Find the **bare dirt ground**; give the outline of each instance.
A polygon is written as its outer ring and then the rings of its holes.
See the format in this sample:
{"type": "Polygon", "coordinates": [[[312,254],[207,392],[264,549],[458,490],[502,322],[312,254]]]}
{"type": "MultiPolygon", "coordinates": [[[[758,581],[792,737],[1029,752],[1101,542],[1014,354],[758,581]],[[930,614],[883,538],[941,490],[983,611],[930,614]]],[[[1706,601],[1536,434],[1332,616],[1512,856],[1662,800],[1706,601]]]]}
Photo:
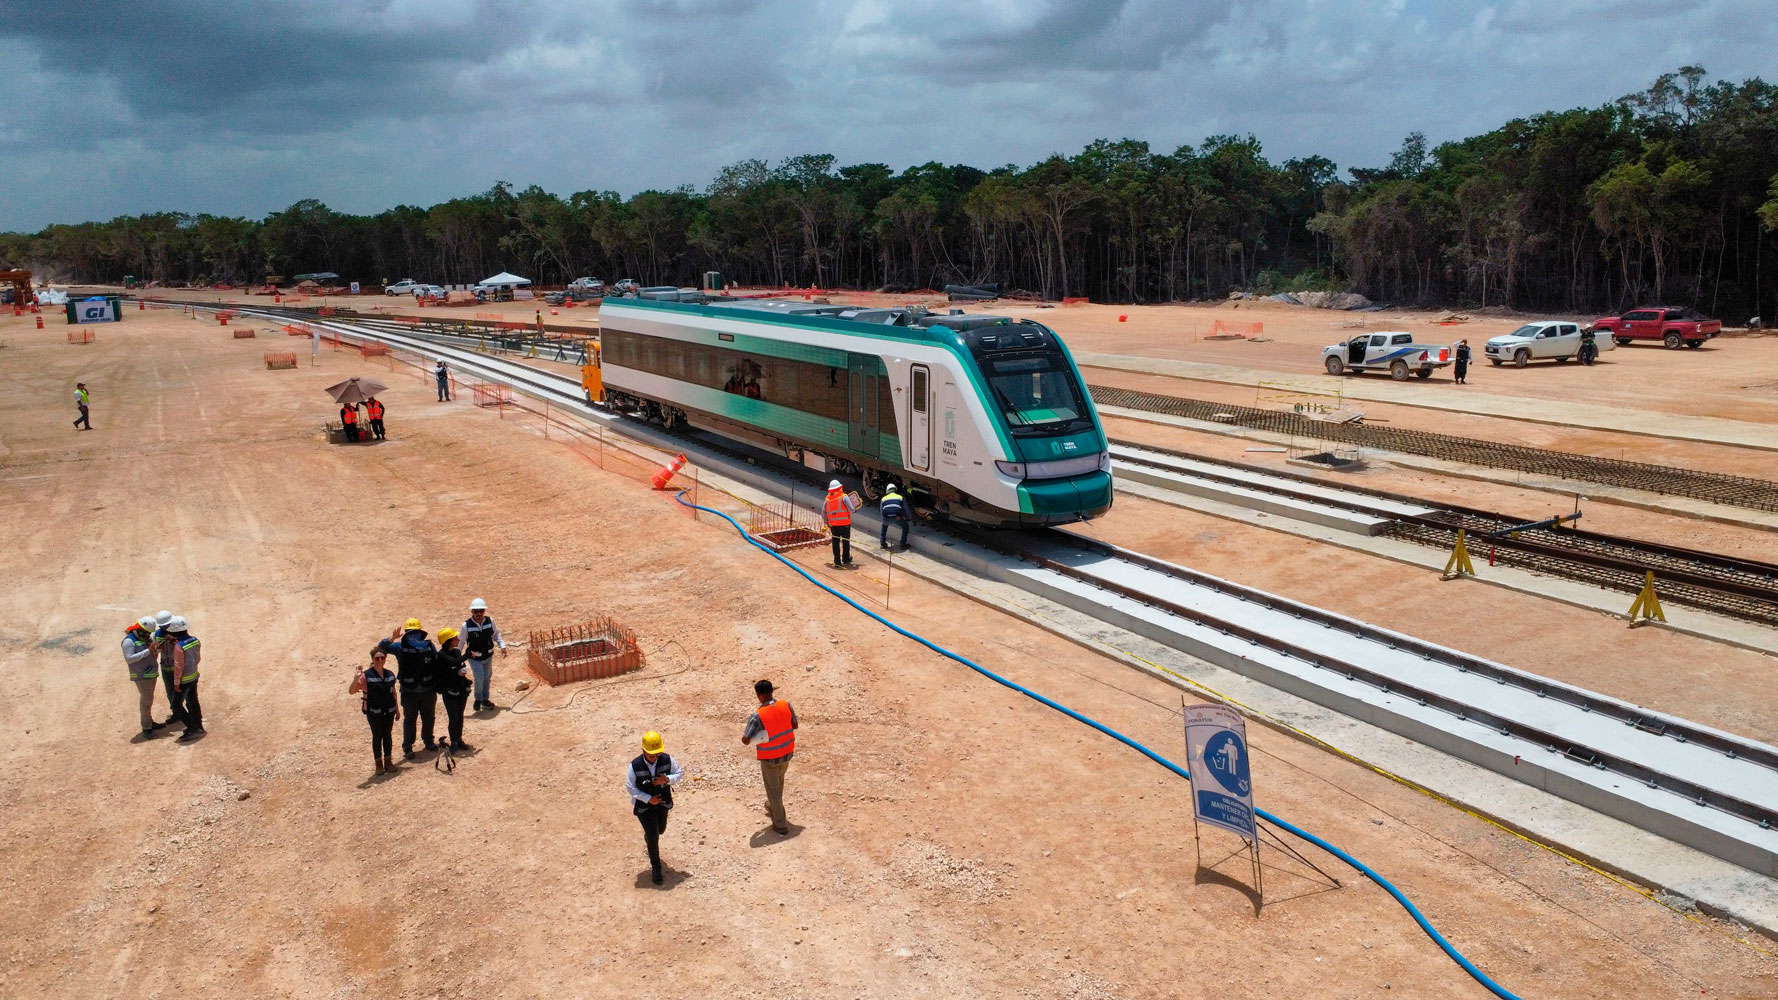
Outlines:
{"type": "MultiPolygon", "coordinates": [[[[767,561],[721,524],[691,520],[668,498],[538,435],[524,420],[434,401],[425,382],[393,374],[387,443],[353,448],[323,444],[324,385],[368,367],[344,352],[291,372],[264,370],[265,339],[234,341],[210,323],[134,311],[86,347],[0,316],[0,485],[13,541],[1,557],[7,745],[0,751],[2,996],[270,997],[697,996],[869,997],[1484,996],[1378,888],[1318,855],[1342,889],[1272,850],[1262,913],[1232,881],[1243,862],[1195,874],[1184,784],[1106,739],[890,634],[767,561]],[[496,661],[497,713],[469,722],[478,751],[447,776],[424,762],[372,780],[364,722],[344,685],[371,642],[411,614],[435,630],[485,596],[508,636],[606,613],[634,627],[651,659],[640,675],[538,693],[512,709],[519,658],[496,661]],[[140,739],[116,642],[129,620],[165,606],[188,616],[205,644],[202,692],[210,735],[191,745],[140,739]],[[755,767],[737,740],[755,676],[774,677],[804,718],[787,796],[795,837],[765,833],[755,767]],[[665,842],[670,881],[655,890],[619,779],[643,729],[660,728],[688,772],[665,842]],[[74,380],[92,385],[96,431],[72,430],[74,380]]],[[[1357,767],[1262,729],[1254,734],[1261,803],[1343,845],[1394,878],[1474,961],[1526,997],[1773,996],[1778,962],[1504,833],[1357,767]]],[[[1158,747],[1178,750],[1178,691],[996,613],[897,575],[893,617],[1158,747]]],[[[875,599],[878,569],[842,580],[875,599]]]]}

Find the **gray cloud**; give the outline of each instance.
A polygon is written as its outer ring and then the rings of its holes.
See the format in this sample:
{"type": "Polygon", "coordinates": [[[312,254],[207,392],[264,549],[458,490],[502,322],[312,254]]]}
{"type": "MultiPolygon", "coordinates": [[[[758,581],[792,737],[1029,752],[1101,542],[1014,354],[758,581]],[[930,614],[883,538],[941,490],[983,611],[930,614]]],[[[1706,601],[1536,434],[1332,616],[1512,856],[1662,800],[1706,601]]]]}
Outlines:
{"type": "Polygon", "coordinates": [[[51,0],[0,17],[0,54],[9,92],[0,113],[0,229],[166,209],[261,215],[307,196],[353,212],[483,191],[497,178],[562,191],[704,185],[727,162],[827,150],[843,163],[881,161],[897,167],[934,160],[989,166],[1075,151],[1093,138],[1141,137],[1166,150],[1219,132],[1255,133],[1273,158],[1320,153],[1346,166],[1382,164],[1406,132],[1421,128],[1436,142],[1487,130],[1514,116],[1609,101],[1684,63],[1702,62],[1718,77],[1738,78],[1766,71],[1778,31],[1763,0],[1507,0],[1479,7],[1422,0],[818,0],[591,0],[385,0],[369,4],[332,0],[241,6],[203,0],[87,3],[51,0]]]}

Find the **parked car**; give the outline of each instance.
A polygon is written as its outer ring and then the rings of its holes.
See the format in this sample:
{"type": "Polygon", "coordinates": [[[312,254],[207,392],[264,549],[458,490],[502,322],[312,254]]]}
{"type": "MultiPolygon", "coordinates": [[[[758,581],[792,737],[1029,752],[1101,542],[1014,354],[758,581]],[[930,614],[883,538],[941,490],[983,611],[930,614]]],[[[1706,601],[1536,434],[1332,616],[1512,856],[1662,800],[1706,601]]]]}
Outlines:
{"type": "Polygon", "coordinates": [[[1510,361],[1517,367],[1526,367],[1531,360],[1553,359],[1562,364],[1581,356],[1582,346],[1590,341],[1597,351],[1612,349],[1610,337],[1591,338],[1579,323],[1564,321],[1538,321],[1526,324],[1509,334],[1489,339],[1484,346],[1485,357],[1496,367],[1510,361]]]}
{"type": "Polygon", "coordinates": [[[391,296],[406,295],[412,294],[415,287],[420,284],[413,279],[407,278],[385,287],[384,293],[391,296]]]}
{"type": "Polygon", "coordinates": [[[1721,330],[1720,321],[1706,318],[1694,310],[1668,307],[1646,307],[1626,313],[1620,317],[1607,317],[1595,321],[1593,326],[1596,331],[1609,334],[1618,346],[1628,346],[1635,340],[1659,340],[1669,349],[1676,349],[1683,345],[1690,348],[1699,348],[1707,340],[1718,336],[1721,330]]]}
{"type": "Polygon", "coordinates": [[[1452,363],[1449,346],[1415,344],[1412,333],[1397,331],[1379,331],[1356,336],[1346,343],[1328,346],[1323,349],[1324,369],[1331,375],[1339,375],[1347,371],[1357,374],[1374,369],[1387,370],[1395,381],[1406,381],[1411,375],[1422,379],[1429,378],[1435,370],[1452,363]]]}
{"type": "Polygon", "coordinates": [[[640,283],[636,279],[630,278],[617,280],[611,287],[612,292],[619,295],[633,295],[641,289],[640,283]]]}
{"type": "Polygon", "coordinates": [[[567,286],[567,293],[577,301],[601,297],[605,294],[605,285],[600,279],[589,277],[582,277],[576,279],[567,286]]]}
{"type": "Polygon", "coordinates": [[[427,297],[443,298],[447,291],[440,286],[428,284],[414,284],[410,290],[416,299],[427,297]]]}

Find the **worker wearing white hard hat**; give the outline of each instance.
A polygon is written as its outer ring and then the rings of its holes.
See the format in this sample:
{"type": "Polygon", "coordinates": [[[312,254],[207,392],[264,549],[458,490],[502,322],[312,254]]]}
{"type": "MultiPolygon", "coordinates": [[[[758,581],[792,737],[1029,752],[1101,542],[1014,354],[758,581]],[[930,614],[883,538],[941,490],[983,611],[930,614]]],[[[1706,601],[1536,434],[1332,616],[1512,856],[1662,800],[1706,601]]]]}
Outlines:
{"type": "Polygon", "coordinates": [[[153,616],[154,625],[151,638],[169,707],[170,716],[168,723],[183,722],[182,705],[174,682],[173,653],[172,645],[167,639],[167,627],[175,617],[171,611],[162,609],[153,616]]]}
{"type": "Polygon", "coordinates": [[[491,697],[491,665],[494,648],[499,648],[502,656],[507,655],[507,648],[499,628],[488,614],[486,601],[479,597],[472,600],[469,606],[470,617],[464,621],[461,632],[474,683],[474,712],[498,709],[491,697]]]}
{"type": "Polygon", "coordinates": [[[175,615],[166,623],[163,643],[168,653],[163,659],[163,677],[170,673],[177,716],[186,728],[177,742],[188,743],[205,734],[201,705],[198,698],[199,666],[201,658],[201,645],[196,636],[190,634],[187,620],[181,616],[175,615]]]}
{"type": "Polygon", "coordinates": [[[829,488],[823,503],[823,517],[829,529],[833,555],[833,567],[838,568],[855,567],[850,551],[850,538],[852,518],[852,508],[850,500],[846,495],[842,483],[837,479],[830,482],[829,488]]]}
{"type": "Polygon", "coordinates": [[[909,547],[908,538],[912,515],[911,506],[901,492],[895,483],[889,483],[880,500],[879,510],[881,516],[880,547],[886,550],[890,548],[888,537],[891,524],[900,524],[900,548],[905,552],[909,547]]]}

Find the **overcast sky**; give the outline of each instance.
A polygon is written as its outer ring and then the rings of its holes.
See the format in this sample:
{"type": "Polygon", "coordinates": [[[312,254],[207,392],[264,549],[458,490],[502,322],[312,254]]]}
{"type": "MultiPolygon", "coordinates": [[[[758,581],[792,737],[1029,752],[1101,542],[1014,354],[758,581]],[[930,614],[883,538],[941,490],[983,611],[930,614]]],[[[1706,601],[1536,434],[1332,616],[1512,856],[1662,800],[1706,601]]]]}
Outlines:
{"type": "Polygon", "coordinates": [[[1319,152],[1345,167],[1383,165],[1408,131],[1422,129],[1434,143],[1486,131],[1517,115],[1602,103],[1646,86],[1660,72],[1699,62],[1717,79],[1778,74],[1778,17],[1773,0],[1513,0],[1489,4],[1416,0],[850,0],[418,0],[225,3],[212,0],[0,0],[0,230],[166,209],[259,217],[307,196],[356,213],[477,193],[499,179],[558,192],[703,186],[728,162],[826,151],[847,162],[1027,164],[1052,152],[1072,154],[1094,138],[1138,137],[1165,151],[1223,132],[1256,134],[1273,160],[1319,152]]]}

